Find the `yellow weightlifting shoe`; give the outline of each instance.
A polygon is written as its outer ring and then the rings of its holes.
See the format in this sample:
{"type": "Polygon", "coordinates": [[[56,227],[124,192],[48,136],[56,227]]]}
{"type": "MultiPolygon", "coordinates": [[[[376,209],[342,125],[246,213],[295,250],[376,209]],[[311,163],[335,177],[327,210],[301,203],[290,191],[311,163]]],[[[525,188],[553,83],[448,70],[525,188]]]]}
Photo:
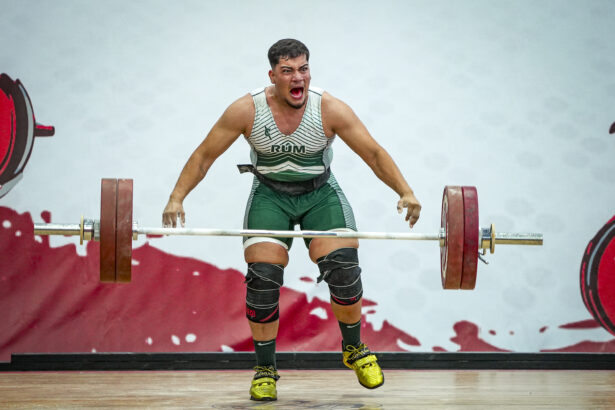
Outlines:
{"type": "Polygon", "coordinates": [[[254,369],[256,373],[252,381],[250,391],[250,399],[258,401],[273,401],[277,400],[276,382],[280,377],[273,366],[256,366],[254,369]]]}
{"type": "Polygon", "coordinates": [[[363,386],[370,389],[374,389],[384,384],[384,375],[379,365],[378,365],[376,356],[372,354],[365,344],[361,344],[360,346],[356,347],[348,344],[343,352],[343,363],[349,368],[354,370],[358,378],[359,383],[363,386]]]}

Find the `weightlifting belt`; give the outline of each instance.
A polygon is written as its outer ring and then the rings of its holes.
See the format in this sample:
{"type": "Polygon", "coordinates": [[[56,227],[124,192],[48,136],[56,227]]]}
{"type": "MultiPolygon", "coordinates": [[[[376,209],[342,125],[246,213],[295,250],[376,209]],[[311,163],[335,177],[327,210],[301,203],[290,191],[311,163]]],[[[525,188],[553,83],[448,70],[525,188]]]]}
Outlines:
{"type": "Polygon", "coordinates": [[[329,178],[330,174],[330,168],[327,168],[325,172],[312,179],[304,181],[296,181],[290,182],[273,180],[258,172],[254,166],[250,164],[241,164],[237,165],[240,173],[250,172],[254,174],[259,181],[268,187],[278,192],[293,196],[297,196],[311,192],[323,186],[329,178]]]}

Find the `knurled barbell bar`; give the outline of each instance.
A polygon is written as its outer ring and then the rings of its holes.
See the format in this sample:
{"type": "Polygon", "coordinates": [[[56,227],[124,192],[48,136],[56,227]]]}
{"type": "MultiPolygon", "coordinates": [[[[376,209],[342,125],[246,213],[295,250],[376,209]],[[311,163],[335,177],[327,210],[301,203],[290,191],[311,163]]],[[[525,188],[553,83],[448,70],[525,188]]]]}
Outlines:
{"type": "Polygon", "coordinates": [[[81,218],[79,224],[34,223],[34,235],[47,235],[79,236],[81,245],[84,240],[100,241],[100,282],[131,282],[131,270],[132,240],[137,240],[139,235],[169,236],[173,235],[196,236],[237,236],[323,238],[389,239],[396,240],[425,240],[438,241],[441,249],[441,275],[443,289],[474,289],[476,280],[478,258],[480,249],[484,255],[488,249],[493,254],[496,244],[519,245],[543,245],[543,235],[539,233],[496,233],[494,223],[487,228],[480,228],[478,220],[478,201],[476,187],[445,186],[443,194],[440,231],[432,234],[416,233],[360,232],[346,231],[293,231],[234,229],[174,228],[140,227],[133,219],[133,181],[129,179],[102,179],[101,184],[101,214],[99,220],[81,218]]]}

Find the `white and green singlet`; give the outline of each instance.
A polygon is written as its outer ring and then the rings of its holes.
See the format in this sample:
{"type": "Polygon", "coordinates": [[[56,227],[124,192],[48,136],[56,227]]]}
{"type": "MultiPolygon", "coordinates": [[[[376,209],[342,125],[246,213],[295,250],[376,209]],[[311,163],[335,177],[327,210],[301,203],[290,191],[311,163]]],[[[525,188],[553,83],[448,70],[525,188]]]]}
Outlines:
{"type": "MultiPolygon", "coordinates": [[[[317,88],[309,88],[305,111],[299,126],[292,134],[286,135],[279,131],[277,127],[266,99],[265,87],[251,92],[256,110],[251,134],[247,139],[251,147],[251,159],[254,169],[264,178],[284,184],[296,182],[308,181],[325,174],[330,167],[332,158],[331,145],[335,137],[327,138],[322,127],[321,102],[322,90],[317,88]]],[[[292,230],[298,223],[303,230],[356,230],[356,225],[352,209],[334,176],[331,172],[325,183],[313,191],[298,195],[289,195],[264,184],[255,175],[253,184],[247,204],[243,225],[245,229],[292,230]]],[[[244,248],[258,242],[275,242],[289,250],[293,238],[245,237],[244,248]]],[[[308,247],[311,240],[306,237],[305,242],[308,247]]]]}
{"type": "Polygon", "coordinates": [[[302,181],[311,179],[325,172],[330,166],[332,158],[332,152],[330,147],[335,137],[327,138],[323,129],[321,115],[321,98],[323,91],[318,88],[310,88],[303,117],[299,126],[292,134],[286,135],[279,131],[267,102],[265,88],[261,88],[252,92],[255,108],[255,115],[252,131],[248,141],[251,146],[251,162],[258,172],[270,179],[280,181],[302,181]]]}

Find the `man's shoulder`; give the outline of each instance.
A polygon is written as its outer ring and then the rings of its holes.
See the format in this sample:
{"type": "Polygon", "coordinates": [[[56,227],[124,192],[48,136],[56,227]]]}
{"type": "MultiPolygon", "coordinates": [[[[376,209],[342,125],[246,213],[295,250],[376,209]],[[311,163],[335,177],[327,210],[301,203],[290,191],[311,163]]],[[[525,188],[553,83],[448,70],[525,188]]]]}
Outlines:
{"type": "Polygon", "coordinates": [[[323,109],[337,111],[341,110],[344,111],[350,108],[345,102],[337,98],[329,93],[324,91],[322,95],[322,103],[323,109]]]}
{"type": "Polygon", "coordinates": [[[257,88],[251,91],[250,92],[249,94],[253,97],[254,97],[265,92],[266,87],[259,87],[261,88],[257,88]]]}
{"type": "Polygon", "coordinates": [[[355,120],[355,114],[349,105],[327,92],[325,92],[322,97],[321,109],[324,123],[336,133],[337,133],[337,129],[342,128],[355,120]]]}
{"type": "Polygon", "coordinates": [[[321,96],[325,93],[324,89],[320,88],[321,87],[310,86],[309,89],[309,91],[318,95],[321,96]]]}
{"type": "Polygon", "coordinates": [[[228,106],[225,112],[225,116],[233,119],[233,120],[242,122],[244,121],[249,122],[254,114],[254,105],[250,94],[246,94],[241,97],[228,106]]]}

